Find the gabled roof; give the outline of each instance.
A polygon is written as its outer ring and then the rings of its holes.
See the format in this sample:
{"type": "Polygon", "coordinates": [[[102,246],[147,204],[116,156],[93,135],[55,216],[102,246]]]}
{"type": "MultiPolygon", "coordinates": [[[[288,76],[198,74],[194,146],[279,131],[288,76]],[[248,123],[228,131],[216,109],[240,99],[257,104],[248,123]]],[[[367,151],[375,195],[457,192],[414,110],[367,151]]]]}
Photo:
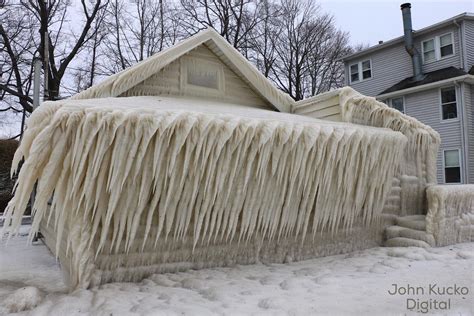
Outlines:
{"type": "Polygon", "coordinates": [[[424,79],[416,81],[413,76],[406,78],[392,86],[381,92],[379,95],[382,95],[393,92],[410,88],[424,85],[440,81],[465,75],[468,74],[464,70],[452,67],[445,68],[426,73],[424,75],[424,79]]]}
{"type": "Polygon", "coordinates": [[[248,84],[260,95],[278,110],[282,112],[289,112],[291,105],[295,102],[291,97],[278,89],[266,78],[243,56],[213,29],[209,28],[187,39],[152,56],[120,72],[109,77],[102,82],[89,88],[86,90],[71,97],[71,99],[88,99],[97,98],[116,97],[158,72],[166,66],[184,55],[201,44],[205,44],[211,47],[214,52],[218,52],[218,56],[248,84]]]}

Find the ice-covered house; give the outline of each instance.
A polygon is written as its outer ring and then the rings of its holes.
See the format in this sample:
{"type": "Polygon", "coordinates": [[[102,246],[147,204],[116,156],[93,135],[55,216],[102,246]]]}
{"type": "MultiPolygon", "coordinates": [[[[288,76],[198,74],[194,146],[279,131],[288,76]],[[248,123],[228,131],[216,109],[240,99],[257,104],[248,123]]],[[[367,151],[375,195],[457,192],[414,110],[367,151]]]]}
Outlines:
{"type": "MultiPolygon", "coordinates": [[[[431,128],[347,87],[297,103],[277,89],[240,54],[213,30],[206,30],[138,64],[67,100],[45,103],[29,118],[28,127],[14,160],[14,167],[24,157],[16,191],[6,213],[6,228],[14,231],[19,225],[35,182],[38,181],[34,211],[33,232],[40,230],[46,243],[59,258],[71,287],[87,287],[111,281],[134,281],[153,273],[254,262],[285,262],[372,247],[383,243],[383,228],[398,223],[389,232],[397,243],[410,241],[423,246],[434,245],[443,230],[439,224],[444,218],[444,204],[452,194],[433,190],[431,200],[437,204],[426,221],[419,216],[430,213],[425,189],[436,182],[435,159],[440,137],[431,128]]],[[[462,198],[464,211],[472,201],[462,198]]],[[[462,214],[450,214],[449,220],[457,220],[462,214]]],[[[465,188],[458,196],[466,195],[470,188],[465,188]]]]}

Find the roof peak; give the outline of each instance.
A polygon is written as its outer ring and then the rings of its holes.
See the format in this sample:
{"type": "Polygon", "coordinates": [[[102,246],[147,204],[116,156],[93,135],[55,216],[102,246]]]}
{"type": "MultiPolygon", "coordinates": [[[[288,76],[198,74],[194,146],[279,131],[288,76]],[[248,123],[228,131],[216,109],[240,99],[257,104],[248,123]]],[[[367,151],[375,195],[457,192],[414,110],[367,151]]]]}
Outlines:
{"type": "Polygon", "coordinates": [[[75,95],[70,99],[86,99],[110,97],[116,97],[150,77],[168,65],[186,54],[193,49],[211,40],[219,50],[239,72],[238,75],[245,79],[249,84],[254,89],[273,106],[280,111],[285,112],[289,112],[291,106],[294,102],[292,98],[278,89],[253,65],[239,52],[232,46],[216,31],[209,27],[172,46],[167,48],[128,68],[120,72],[110,76],[100,83],[91,87],[75,95]]]}

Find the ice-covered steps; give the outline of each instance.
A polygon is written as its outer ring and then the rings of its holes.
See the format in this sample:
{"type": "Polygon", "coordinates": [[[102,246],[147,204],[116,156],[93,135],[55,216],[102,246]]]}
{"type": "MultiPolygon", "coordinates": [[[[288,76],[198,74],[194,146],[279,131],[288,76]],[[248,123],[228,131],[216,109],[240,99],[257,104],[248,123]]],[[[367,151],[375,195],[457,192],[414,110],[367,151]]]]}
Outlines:
{"type": "Polygon", "coordinates": [[[425,248],[435,246],[436,243],[433,235],[426,233],[426,223],[424,215],[409,215],[411,216],[397,217],[396,220],[396,225],[390,226],[385,229],[385,235],[386,239],[385,246],[392,247],[407,247],[412,246],[425,248]]]}
{"type": "Polygon", "coordinates": [[[393,239],[398,237],[411,239],[416,240],[424,241],[430,246],[435,246],[435,241],[433,235],[427,233],[426,231],[416,230],[409,228],[399,226],[391,226],[387,227],[385,231],[387,240],[393,239]]]}
{"type": "Polygon", "coordinates": [[[408,216],[398,217],[396,220],[397,225],[402,227],[409,228],[414,230],[425,231],[426,229],[426,223],[425,216],[423,215],[412,215],[408,216]]]}
{"type": "Polygon", "coordinates": [[[385,246],[388,247],[414,247],[427,248],[431,247],[429,244],[423,241],[419,240],[402,237],[397,237],[388,240],[385,242],[385,246]]]}

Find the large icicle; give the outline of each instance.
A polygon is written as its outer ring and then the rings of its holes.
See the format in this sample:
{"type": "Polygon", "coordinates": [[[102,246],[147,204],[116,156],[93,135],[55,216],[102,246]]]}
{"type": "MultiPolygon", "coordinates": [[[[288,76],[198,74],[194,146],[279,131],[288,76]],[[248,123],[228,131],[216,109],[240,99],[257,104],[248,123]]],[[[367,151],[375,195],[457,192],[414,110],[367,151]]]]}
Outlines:
{"type": "Polygon", "coordinates": [[[34,212],[33,235],[43,226],[48,239],[56,240],[56,253],[62,261],[67,260],[73,286],[88,286],[96,278],[111,278],[93,271],[94,261],[99,267],[108,255],[115,259],[127,253],[137,254],[121,261],[107,261],[107,265],[125,265],[124,261],[142,266],[169,262],[171,244],[198,249],[199,256],[207,245],[239,245],[254,240],[277,242],[291,238],[300,244],[319,238],[317,232],[327,231],[334,235],[340,230],[350,228],[357,221],[369,226],[380,214],[406,142],[406,136],[387,129],[321,121],[302,116],[265,111],[246,107],[158,97],[131,97],[88,100],[69,100],[43,104],[29,119],[27,131],[15,157],[14,171],[22,157],[26,159],[18,175],[17,188],[5,214],[5,231],[14,233],[19,226],[35,182],[38,182],[34,212]]]}

